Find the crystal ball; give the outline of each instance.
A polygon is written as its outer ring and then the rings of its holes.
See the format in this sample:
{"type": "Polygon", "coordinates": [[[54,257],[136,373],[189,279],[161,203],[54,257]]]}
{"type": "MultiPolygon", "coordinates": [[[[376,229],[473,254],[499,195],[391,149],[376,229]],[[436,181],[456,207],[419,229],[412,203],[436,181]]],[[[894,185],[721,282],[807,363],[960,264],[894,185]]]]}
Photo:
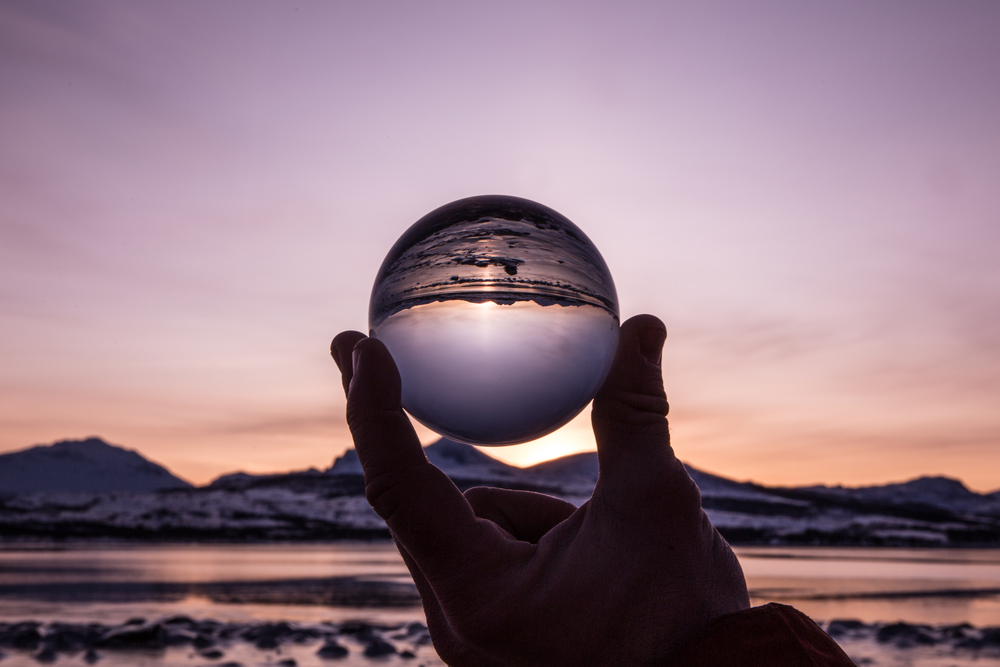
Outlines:
{"type": "Polygon", "coordinates": [[[436,209],[413,224],[392,247],[377,274],[369,306],[369,334],[385,344],[398,366],[402,385],[402,406],[411,416],[434,431],[456,441],[478,445],[508,445],[530,441],[558,429],[579,413],[599,391],[615,355],[619,330],[619,312],[616,290],[608,267],[595,246],[578,227],[557,212],[533,201],[509,196],[490,195],[462,199],[436,209]]]}

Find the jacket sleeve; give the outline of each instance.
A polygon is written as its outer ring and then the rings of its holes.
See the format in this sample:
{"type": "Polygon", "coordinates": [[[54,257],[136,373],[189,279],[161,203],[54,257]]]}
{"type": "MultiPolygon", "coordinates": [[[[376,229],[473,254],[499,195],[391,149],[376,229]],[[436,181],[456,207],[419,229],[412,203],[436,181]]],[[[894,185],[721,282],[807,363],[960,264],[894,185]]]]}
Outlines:
{"type": "Polygon", "coordinates": [[[812,620],[790,606],[772,603],[718,618],[712,622],[704,633],[684,646],[665,663],[663,667],[847,667],[855,665],[845,652],[812,620]]]}

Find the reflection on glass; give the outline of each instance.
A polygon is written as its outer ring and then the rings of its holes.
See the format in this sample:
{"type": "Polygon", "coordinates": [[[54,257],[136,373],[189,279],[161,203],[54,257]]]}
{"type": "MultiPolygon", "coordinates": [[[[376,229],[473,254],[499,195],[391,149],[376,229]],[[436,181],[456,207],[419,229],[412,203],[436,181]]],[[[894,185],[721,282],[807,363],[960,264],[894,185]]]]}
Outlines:
{"type": "Polygon", "coordinates": [[[403,407],[414,417],[440,434],[469,444],[502,445],[528,441],[557,429],[581,411],[597,392],[611,365],[617,343],[619,319],[617,297],[609,270],[594,245],[573,223],[551,209],[523,199],[501,196],[485,196],[459,200],[433,211],[410,228],[391,249],[378,274],[370,301],[369,322],[371,335],[386,343],[401,373],[403,407]]]}

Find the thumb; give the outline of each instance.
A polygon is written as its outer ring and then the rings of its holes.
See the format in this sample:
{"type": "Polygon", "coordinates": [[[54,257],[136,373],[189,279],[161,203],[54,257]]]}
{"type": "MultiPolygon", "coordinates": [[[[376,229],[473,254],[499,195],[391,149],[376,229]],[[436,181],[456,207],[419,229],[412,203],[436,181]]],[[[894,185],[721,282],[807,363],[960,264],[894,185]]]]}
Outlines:
{"type": "Polygon", "coordinates": [[[615,360],[607,379],[595,398],[592,413],[592,422],[597,442],[600,468],[598,487],[615,489],[607,497],[620,498],[629,505],[628,511],[635,511],[637,506],[651,506],[650,499],[691,500],[700,508],[700,495],[680,461],[675,456],[670,444],[670,434],[666,417],[669,407],[663,386],[661,366],[662,348],[667,336],[666,328],[658,318],[650,315],[639,315],[622,324],[615,360]]]}

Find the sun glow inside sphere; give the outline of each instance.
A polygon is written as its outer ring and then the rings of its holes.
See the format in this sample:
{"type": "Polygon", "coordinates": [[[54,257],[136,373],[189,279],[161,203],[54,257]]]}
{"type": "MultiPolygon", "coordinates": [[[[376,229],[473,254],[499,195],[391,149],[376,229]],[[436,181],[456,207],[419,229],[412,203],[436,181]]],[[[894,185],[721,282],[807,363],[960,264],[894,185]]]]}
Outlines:
{"type": "Polygon", "coordinates": [[[619,319],[617,296],[610,272],[593,243],[572,222],[551,209],[526,199],[492,195],[463,199],[434,210],[410,227],[390,250],[376,277],[369,308],[370,335],[384,342],[401,372],[403,406],[414,418],[436,432],[457,441],[478,445],[510,445],[536,439],[561,427],[579,413],[595,395],[609,371],[617,346],[619,319]]]}

